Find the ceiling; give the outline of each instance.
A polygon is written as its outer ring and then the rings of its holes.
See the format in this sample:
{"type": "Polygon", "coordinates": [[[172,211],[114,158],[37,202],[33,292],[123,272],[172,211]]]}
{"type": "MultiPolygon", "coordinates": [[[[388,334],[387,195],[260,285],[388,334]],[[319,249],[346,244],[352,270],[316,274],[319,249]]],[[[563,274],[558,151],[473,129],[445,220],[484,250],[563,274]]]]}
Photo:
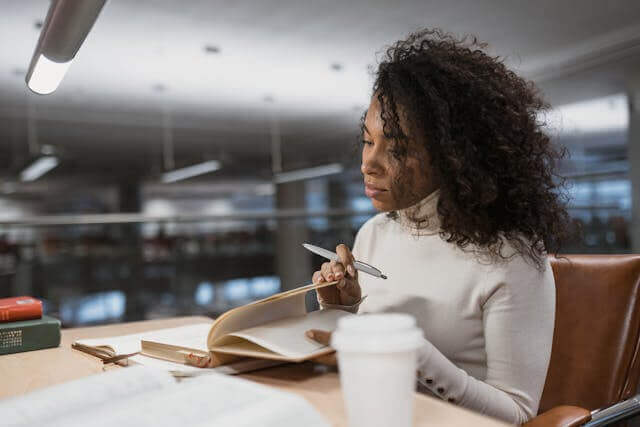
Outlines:
{"type": "Polygon", "coordinates": [[[0,148],[0,176],[11,180],[43,143],[55,146],[64,162],[50,177],[86,176],[108,181],[113,176],[155,177],[163,170],[162,146],[170,132],[178,167],[211,158],[221,159],[225,167],[214,175],[229,177],[268,177],[270,173],[270,143],[276,126],[281,139],[284,170],[334,161],[352,161],[359,116],[368,103],[371,80],[369,70],[382,48],[417,28],[436,26],[458,34],[471,33],[490,43],[490,53],[500,55],[512,68],[535,81],[554,105],[625,91],[631,74],[640,75],[640,3],[636,0],[539,0],[535,2],[503,0],[413,1],[351,0],[256,0],[248,3],[228,0],[109,0],[58,90],[48,97],[31,94],[25,87],[24,76],[39,34],[35,24],[44,19],[50,2],[43,0],[0,0],[0,148]]]}

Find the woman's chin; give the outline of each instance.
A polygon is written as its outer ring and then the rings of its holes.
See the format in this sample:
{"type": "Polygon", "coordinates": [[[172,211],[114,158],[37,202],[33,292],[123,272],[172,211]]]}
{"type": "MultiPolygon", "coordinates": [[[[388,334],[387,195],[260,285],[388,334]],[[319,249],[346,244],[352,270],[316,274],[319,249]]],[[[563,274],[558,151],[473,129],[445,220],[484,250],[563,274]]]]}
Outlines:
{"type": "Polygon", "coordinates": [[[370,199],[372,202],[373,206],[377,211],[382,212],[386,212],[394,210],[393,204],[386,201],[375,199],[377,198],[372,198],[370,199]]]}

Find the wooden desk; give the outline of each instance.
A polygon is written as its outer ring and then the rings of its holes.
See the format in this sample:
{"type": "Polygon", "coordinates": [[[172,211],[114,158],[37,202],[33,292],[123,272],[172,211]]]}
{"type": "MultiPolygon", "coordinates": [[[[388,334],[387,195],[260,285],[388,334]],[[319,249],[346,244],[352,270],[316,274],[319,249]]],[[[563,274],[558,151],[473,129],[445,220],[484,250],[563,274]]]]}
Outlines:
{"type": "MultiPolygon", "coordinates": [[[[101,372],[104,368],[101,360],[71,349],[71,343],[78,339],[106,337],[136,333],[157,329],[179,326],[212,320],[204,317],[184,317],[177,318],[118,324],[94,327],[62,330],[62,344],[59,348],[0,356],[0,376],[2,383],[0,390],[0,398],[27,393],[32,390],[101,372]]],[[[335,426],[347,426],[346,418],[340,388],[339,378],[337,372],[328,372],[311,363],[304,363],[273,368],[242,375],[242,377],[303,396],[312,404],[335,426]]],[[[496,420],[474,413],[437,399],[416,393],[415,410],[415,425],[460,426],[494,427],[504,425],[496,420]]]]}

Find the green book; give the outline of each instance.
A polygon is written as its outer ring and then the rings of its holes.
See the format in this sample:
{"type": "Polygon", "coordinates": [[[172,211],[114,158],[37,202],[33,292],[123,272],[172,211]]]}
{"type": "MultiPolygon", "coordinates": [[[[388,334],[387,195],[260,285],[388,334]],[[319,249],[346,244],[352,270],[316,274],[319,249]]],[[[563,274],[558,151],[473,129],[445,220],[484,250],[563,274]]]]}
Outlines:
{"type": "Polygon", "coordinates": [[[4,323],[0,323],[0,355],[37,350],[59,346],[61,338],[60,327],[61,325],[60,320],[44,315],[39,319],[20,321],[4,323]]]}

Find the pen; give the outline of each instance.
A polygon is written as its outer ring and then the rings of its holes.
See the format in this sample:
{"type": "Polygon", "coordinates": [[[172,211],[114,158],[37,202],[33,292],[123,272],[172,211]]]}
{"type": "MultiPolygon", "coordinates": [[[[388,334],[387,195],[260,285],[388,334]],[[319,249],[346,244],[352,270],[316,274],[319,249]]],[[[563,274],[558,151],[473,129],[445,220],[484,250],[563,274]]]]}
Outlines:
{"type": "MultiPolygon", "coordinates": [[[[302,246],[306,249],[314,253],[330,260],[336,261],[340,261],[339,256],[335,253],[317,246],[312,245],[307,243],[303,243],[302,246]]],[[[355,261],[354,264],[355,269],[379,278],[386,279],[388,278],[381,271],[374,267],[370,265],[360,261],[355,261]]]]}

